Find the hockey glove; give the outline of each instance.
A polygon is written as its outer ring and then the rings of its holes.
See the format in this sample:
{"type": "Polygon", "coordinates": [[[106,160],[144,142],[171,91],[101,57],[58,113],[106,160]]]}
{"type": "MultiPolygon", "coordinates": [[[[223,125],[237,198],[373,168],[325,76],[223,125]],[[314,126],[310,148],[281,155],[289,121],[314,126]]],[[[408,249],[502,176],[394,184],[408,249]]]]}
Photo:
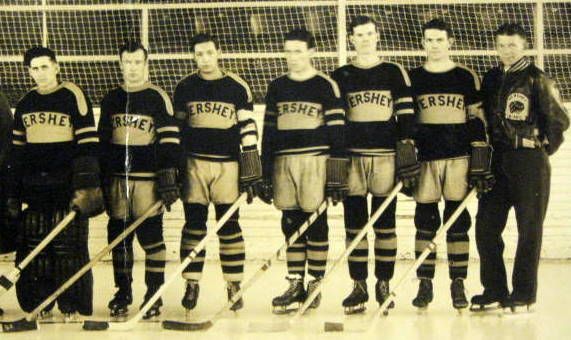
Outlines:
{"type": "Polygon", "coordinates": [[[492,148],[485,143],[473,143],[470,160],[469,179],[469,187],[475,187],[479,194],[489,192],[493,187],[495,183],[495,179],[491,171],[491,166],[492,148]]]}
{"type": "Polygon", "coordinates": [[[87,187],[89,188],[76,189],[73,194],[73,197],[71,201],[70,206],[72,209],[77,211],[81,216],[86,217],[93,217],[98,215],[105,211],[105,207],[104,202],[103,195],[102,191],[100,187],[87,187]]]}
{"type": "Polygon", "coordinates": [[[252,203],[254,197],[259,196],[258,190],[262,181],[262,167],[260,157],[257,149],[240,152],[240,171],[239,186],[240,192],[247,192],[247,200],[248,204],[252,203]]]}
{"type": "Polygon", "coordinates": [[[326,165],[326,189],[325,193],[326,197],[331,199],[333,206],[342,201],[348,196],[348,186],[347,181],[349,160],[344,158],[328,158],[326,165]]]}
{"type": "Polygon", "coordinates": [[[396,143],[396,176],[398,181],[402,181],[403,185],[403,191],[406,195],[411,196],[418,183],[420,172],[420,164],[417,159],[417,155],[415,145],[413,140],[401,140],[396,143]]]}
{"type": "Polygon", "coordinates": [[[177,201],[180,196],[179,189],[177,181],[177,170],[174,168],[168,168],[164,169],[161,169],[156,172],[157,192],[161,200],[168,211],[170,211],[170,206],[177,201]]]}
{"type": "Polygon", "coordinates": [[[273,187],[271,179],[264,179],[257,184],[257,189],[258,196],[261,200],[267,204],[271,205],[272,204],[273,196],[273,187]]]}

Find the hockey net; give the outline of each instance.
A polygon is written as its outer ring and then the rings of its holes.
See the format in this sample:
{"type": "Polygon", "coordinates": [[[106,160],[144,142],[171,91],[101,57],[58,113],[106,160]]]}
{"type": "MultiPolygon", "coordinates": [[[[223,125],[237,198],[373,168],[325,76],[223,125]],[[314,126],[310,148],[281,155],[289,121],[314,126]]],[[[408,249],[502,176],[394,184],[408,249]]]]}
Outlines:
{"type": "Polygon", "coordinates": [[[506,21],[522,23],[531,35],[529,53],[537,63],[558,80],[566,101],[571,100],[571,26],[567,19],[571,13],[570,1],[483,1],[479,0],[447,1],[405,0],[363,1],[358,0],[268,1],[97,0],[0,0],[0,89],[8,95],[13,103],[32,85],[21,63],[22,53],[33,44],[52,47],[59,54],[64,77],[81,84],[96,105],[108,89],[120,81],[116,52],[119,45],[127,39],[140,38],[151,52],[150,79],[171,93],[179,79],[194,70],[189,47],[190,38],[197,32],[211,32],[218,38],[225,56],[223,66],[243,76],[251,85],[257,103],[262,103],[268,82],[287,70],[280,52],[284,33],[293,28],[303,26],[314,32],[317,40],[316,66],[327,73],[344,63],[352,56],[352,49],[346,38],[347,23],[356,15],[366,14],[375,18],[379,25],[381,35],[380,52],[387,59],[400,62],[408,68],[420,65],[424,54],[420,46],[421,24],[435,17],[442,17],[451,24],[455,32],[454,59],[482,73],[497,61],[493,44],[493,30],[506,21]]]}

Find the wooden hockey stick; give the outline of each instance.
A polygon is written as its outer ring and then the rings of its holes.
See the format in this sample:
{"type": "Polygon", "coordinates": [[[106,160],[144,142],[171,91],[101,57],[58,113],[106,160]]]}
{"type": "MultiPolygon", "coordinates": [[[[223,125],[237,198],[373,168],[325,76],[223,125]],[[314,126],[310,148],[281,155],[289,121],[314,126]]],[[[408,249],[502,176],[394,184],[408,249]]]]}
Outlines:
{"type": "Polygon", "coordinates": [[[164,329],[184,331],[193,331],[206,330],[210,328],[221,318],[223,314],[241,298],[247,289],[251,287],[272,265],[274,261],[278,258],[279,254],[284,251],[296,241],[326,209],[328,205],[327,201],[323,201],[315,212],[313,212],[297,230],[294,234],[289,237],[286,241],[270,258],[266,259],[261,267],[246,281],[242,285],[239,291],[234,294],[230,300],[217,312],[210,318],[204,321],[198,322],[185,322],[170,320],[166,320],[162,322],[162,326],[164,329]]]}
{"type": "Polygon", "coordinates": [[[340,257],[332,264],[330,268],[312,292],[306,299],[293,318],[287,321],[280,323],[273,323],[270,325],[261,325],[257,330],[255,326],[251,330],[271,332],[284,331],[295,325],[318,295],[321,291],[323,285],[331,279],[332,275],[331,275],[337,268],[340,263],[344,262],[349,255],[357,246],[369,230],[396,197],[398,193],[402,188],[402,182],[398,182],[381,205],[371,216],[367,223],[363,227],[350,244],[346,248],[340,257]]]}
{"type": "Polygon", "coordinates": [[[8,291],[18,280],[22,271],[51,241],[71,223],[77,214],[76,210],[72,210],[61,220],[39,244],[18,264],[15,267],[12,271],[0,277],[0,297],[8,291]]]}
{"type": "MultiPolygon", "coordinates": [[[[435,241],[441,237],[451,228],[453,224],[471,201],[476,196],[477,192],[474,187],[467,195],[461,203],[455,210],[445,223],[437,232],[435,236],[425,248],[418,258],[414,262],[401,276],[393,287],[388,297],[366,321],[359,324],[366,326],[365,327],[354,329],[348,329],[352,331],[365,332],[373,330],[380,317],[380,315],[386,311],[389,305],[396,297],[396,292],[409,277],[413,273],[419,268],[432,251],[436,249],[436,245],[435,241]]],[[[343,323],[333,322],[325,322],[324,328],[325,332],[340,331],[346,330],[343,323]]]]}
{"type": "Polygon", "coordinates": [[[162,206],[162,201],[158,201],[135,221],[108,245],[104,248],[90,261],[64,283],[53,293],[37,307],[32,311],[26,314],[24,318],[22,319],[10,322],[2,322],[2,327],[4,332],[14,332],[32,330],[38,329],[38,322],[36,319],[38,314],[71,286],[93,267],[108,253],[138,227],[153,213],[162,206]]]}
{"type": "Polygon", "coordinates": [[[206,246],[207,242],[212,235],[219,231],[234,213],[247,199],[247,193],[242,193],[239,197],[217,222],[215,226],[194,248],[191,252],[168,278],[165,282],[145,304],[141,308],[137,314],[130,319],[124,322],[90,321],[88,320],[84,322],[83,329],[89,331],[99,331],[106,330],[127,331],[133,329],[136,324],[161,296],[166,289],[181,275],[184,270],[206,246]]]}

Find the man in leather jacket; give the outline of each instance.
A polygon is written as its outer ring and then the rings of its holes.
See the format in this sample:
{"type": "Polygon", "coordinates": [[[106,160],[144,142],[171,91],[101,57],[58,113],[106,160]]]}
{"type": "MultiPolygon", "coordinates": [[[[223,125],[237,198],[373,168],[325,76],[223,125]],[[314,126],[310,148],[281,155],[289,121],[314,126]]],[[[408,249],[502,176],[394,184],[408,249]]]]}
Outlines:
{"type": "Polygon", "coordinates": [[[540,69],[531,63],[524,55],[527,35],[519,24],[503,24],[495,33],[496,45],[502,66],[492,68],[484,76],[482,91],[486,119],[489,123],[488,130],[495,153],[492,159],[492,170],[497,182],[493,189],[480,198],[476,222],[476,239],[481,261],[480,277],[485,292],[472,298],[472,304],[482,307],[495,303],[514,309],[518,306],[529,306],[536,302],[537,276],[544,220],[550,189],[550,165],[548,156],[556,152],[563,141],[563,132],[569,127],[569,120],[554,82],[540,69]],[[513,291],[509,294],[503,256],[504,245],[501,234],[505,228],[509,210],[514,206],[518,230],[518,240],[512,279],[513,291]]]}

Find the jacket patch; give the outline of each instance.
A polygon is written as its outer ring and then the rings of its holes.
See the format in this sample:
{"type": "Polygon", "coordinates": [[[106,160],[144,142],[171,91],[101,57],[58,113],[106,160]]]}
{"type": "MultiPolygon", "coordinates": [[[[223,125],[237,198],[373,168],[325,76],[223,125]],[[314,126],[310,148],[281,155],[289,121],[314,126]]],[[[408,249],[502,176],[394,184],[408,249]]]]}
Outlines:
{"type": "Polygon", "coordinates": [[[520,93],[513,93],[508,96],[506,103],[505,115],[507,119],[511,120],[520,121],[524,121],[528,119],[529,113],[529,99],[524,94],[520,93]]]}

